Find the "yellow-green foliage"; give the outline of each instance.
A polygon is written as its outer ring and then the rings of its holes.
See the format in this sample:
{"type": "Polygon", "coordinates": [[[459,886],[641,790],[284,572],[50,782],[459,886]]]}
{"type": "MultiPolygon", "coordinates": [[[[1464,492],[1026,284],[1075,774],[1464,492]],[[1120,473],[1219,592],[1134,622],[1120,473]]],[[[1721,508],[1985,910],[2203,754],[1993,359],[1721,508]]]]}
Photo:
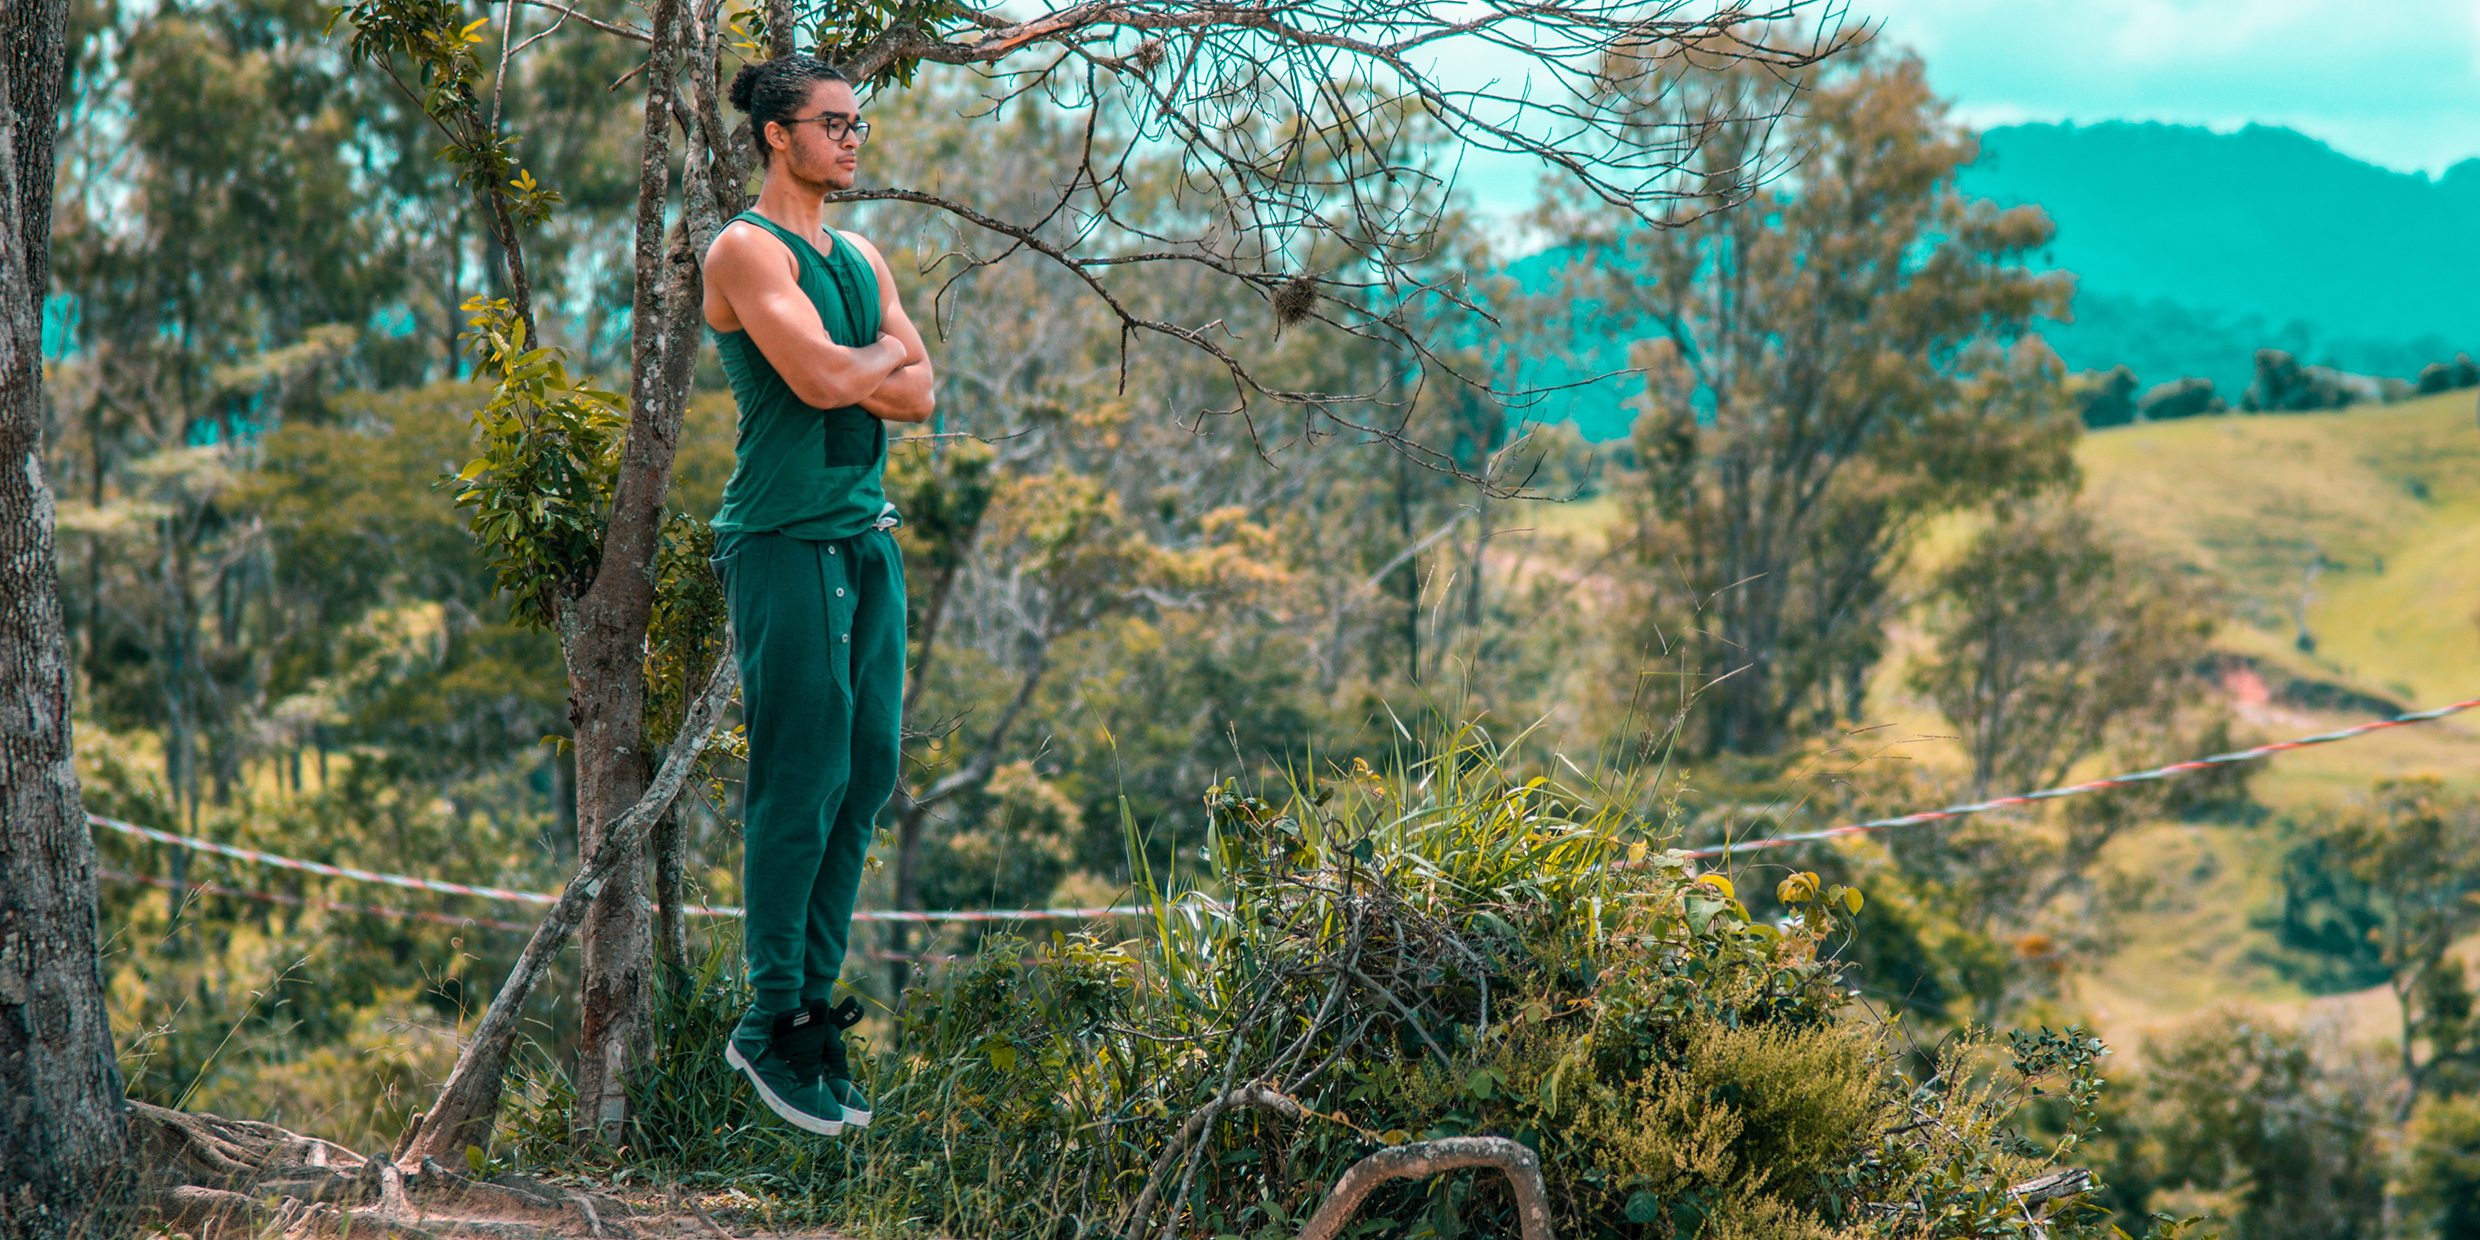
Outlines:
{"type": "Polygon", "coordinates": [[[1802,1204],[1816,1193],[1817,1179],[1875,1140],[1887,1121],[1868,1035],[1847,1027],[1751,1028],[1705,1025],[1693,1030],[1670,1070],[1596,1088],[1580,1116],[1580,1136],[1603,1147],[1600,1162],[1667,1200],[1702,1194],[1727,1226],[1716,1235],[1792,1236],[1822,1233],[1823,1227],[1802,1204]]]}
{"type": "MultiPolygon", "coordinates": [[[[110,880],[100,891],[99,923],[106,937],[101,964],[122,1073],[131,1096],[154,1103],[276,1123],[368,1151],[393,1143],[411,1112],[425,1105],[455,1060],[457,1023],[506,971],[523,937],[482,927],[363,914],[320,904],[384,905],[371,887],[213,857],[98,830],[99,861],[109,871],[183,883],[180,897],[153,886],[110,880]]],[[[81,732],[80,774],[85,803],[100,814],[332,863],[363,864],[378,847],[438,859],[433,872],[452,881],[535,888],[553,882],[553,862],[537,853],[538,818],[460,812],[447,798],[407,794],[370,753],[338,754],[309,791],[250,790],[206,811],[195,824],[181,820],[137,739],[90,727],[81,732]]],[[[530,1014],[543,1019],[563,988],[548,987],[530,1014]]],[[[497,911],[479,901],[458,901],[481,917],[497,911]]]]}
{"type": "MultiPolygon", "coordinates": [[[[1591,1033],[1524,1030],[1508,1040],[1487,1067],[1506,1079],[1493,1090],[1511,1100],[1532,1100],[1532,1127],[1566,1157],[1552,1159],[1554,1196],[1579,1202],[1579,1214],[1657,1215],[1655,1234],[1701,1233],[1717,1240],[1795,1240],[1833,1232],[1819,1210],[1823,1178],[1881,1139],[1890,1119],[1878,1046],[1870,1030],[1846,1025],[1733,1027],[1713,1022],[1689,1027],[1670,1062],[1653,1072],[1608,1078],[1594,1071],[1591,1033]]],[[[1425,1066],[1406,1093],[1413,1106],[1447,1109],[1465,1087],[1436,1066],[1425,1066]]]]}

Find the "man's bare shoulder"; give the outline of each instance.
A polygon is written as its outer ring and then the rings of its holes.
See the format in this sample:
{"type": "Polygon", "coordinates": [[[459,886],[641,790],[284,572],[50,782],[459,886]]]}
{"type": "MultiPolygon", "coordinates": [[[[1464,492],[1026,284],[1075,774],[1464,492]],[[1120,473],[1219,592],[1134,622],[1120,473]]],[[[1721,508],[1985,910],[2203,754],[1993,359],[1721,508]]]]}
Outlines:
{"type": "Polygon", "coordinates": [[[719,269],[747,271],[752,264],[780,264],[792,261],[793,257],[788,247],[768,230],[744,220],[736,219],[728,222],[710,245],[703,264],[710,273],[719,269]]]}

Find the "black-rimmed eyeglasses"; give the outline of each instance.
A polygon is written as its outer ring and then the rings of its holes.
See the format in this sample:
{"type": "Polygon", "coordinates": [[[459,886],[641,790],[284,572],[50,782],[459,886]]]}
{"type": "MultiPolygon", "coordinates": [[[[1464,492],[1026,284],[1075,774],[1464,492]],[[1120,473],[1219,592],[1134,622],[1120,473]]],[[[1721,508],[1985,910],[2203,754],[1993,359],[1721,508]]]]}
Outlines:
{"type": "Polygon", "coordinates": [[[791,118],[777,123],[789,125],[818,122],[825,126],[825,135],[831,141],[842,141],[849,132],[857,143],[867,143],[871,129],[870,122],[859,120],[856,116],[835,112],[826,112],[811,117],[791,118]]]}

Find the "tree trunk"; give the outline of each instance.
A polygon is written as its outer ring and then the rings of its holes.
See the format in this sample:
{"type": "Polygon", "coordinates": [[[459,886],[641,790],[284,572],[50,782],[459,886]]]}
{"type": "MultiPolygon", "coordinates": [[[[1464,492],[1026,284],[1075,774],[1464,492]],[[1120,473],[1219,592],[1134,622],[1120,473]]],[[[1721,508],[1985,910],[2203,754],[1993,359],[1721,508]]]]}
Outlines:
{"type": "Polygon", "coordinates": [[[67,16],[66,0],[11,0],[0,20],[0,200],[8,209],[0,250],[0,690],[0,935],[0,1236],[43,1237],[104,1234],[112,1229],[93,1216],[116,1198],[125,1169],[127,1134],[120,1079],[104,1005],[96,927],[96,859],[82,811],[72,758],[69,655],[58,593],[52,493],[41,469],[41,308],[47,286],[54,138],[67,16]]]}
{"type": "Polygon", "coordinates": [[[674,972],[674,982],[692,971],[683,907],[686,890],[687,829],[676,806],[655,823],[650,841],[657,894],[657,939],[659,959],[674,972]]]}
{"type": "MultiPolygon", "coordinates": [[[[702,285],[695,261],[672,264],[664,226],[682,8],[680,0],[660,0],[652,18],[634,262],[631,418],[595,583],[562,614],[563,643],[572,691],[580,855],[598,850],[607,830],[644,792],[646,764],[643,754],[644,660],[665,494],[669,486],[696,347],[702,285]]],[[[624,1077],[641,1058],[651,1033],[653,941],[642,856],[617,869],[596,900],[583,925],[582,1023],[571,1131],[579,1137],[616,1141],[629,1112],[624,1077]]]]}

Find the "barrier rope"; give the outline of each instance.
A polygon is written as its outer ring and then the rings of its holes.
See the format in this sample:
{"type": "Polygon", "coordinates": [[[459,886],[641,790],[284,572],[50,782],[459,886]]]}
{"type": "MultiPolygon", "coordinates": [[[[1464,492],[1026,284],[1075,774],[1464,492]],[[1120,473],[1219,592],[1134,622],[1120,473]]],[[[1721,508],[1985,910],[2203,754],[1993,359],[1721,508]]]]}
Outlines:
{"type": "Polygon", "coordinates": [[[2182,775],[2216,766],[2248,761],[2289,751],[2347,740],[2384,730],[2437,720],[2480,706],[2479,697],[2436,708],[2320,734],[2197,759],[2068,786],[1842,826],[1689,850],[1684,854],[1693,857],[1717,857],[1931,822],[2182,775]]]}
{"type": "MultiPolygon", "coordinates": [[[[2328,732],[2057,788],[1829,828],[1687,850],[1682,855],[1709,858],[1818,841],[1943,820],[2167,778],[2440,719],[2480,707],[2479,697],[2432,709],[2328,732]]],[[[557,903],[558,895],[374,872],[287,857],[147,827],[89,813],[92,825],[157,842],[260,864],[336,878],[450,894],[546,905],[557,903]]],[[[855,911],[853,921],[919,923],[1085,920],[1152,914],[1150,905],[1083,908],[855,911]]],[[[298,899],[274,893],[256,893],[198,883],[178,885],[219,894],[332,909],[510,929],[531,929],[517,924],[298,899]]],[[[743,910],[733,906],[683,908],[685,915],[738,918],[743,910]]],[[[103,877],[173,888],[172,882],[106,870],[103,877]]]]}
{"type": "Polygon", "coordinates": [[[514,932],[530,932],[536,928],[533,924],[482,918],[467,918],[434,912],[335,902],[277,892],[243,890],[212,883],[178,881],[157,876],[134,874],[99,866],[97,873],[100,878],[143,885],[177,892],[190,891],[262,902],[318,909],[328,911],[417,920],[459,927],[472,926],[514,932]]]}
{"type": "MultiPolygon", "coordinates": [[[[557,903],[559,895],[368,871],[279,855],[148,827],[91,813],[86,818],[94,826],[153,841],[273,867],[343,879],[446,894],[504,900],[546,906],[557,903]]],[[[999,922],[1096,919],[1101,917],[1146,915],[1152,911],[1145,905],[1092,908],[994,909],[927,911],[897,910],[858,910],[852,920],[920,924],[966,921],[999,922]]],[[[682,911],[685,915],[720,918],[740,917],[744,911],[738,906],[685,906],[682,911]]],[[[289,903],[290,897],[217,888],[217,894],[289,903]]],[[[106,870],[103,876],[120,881],[148,881],[137,876],[106,870]]],[[[184,883],[177,885],[207,890],[208,884],[184,883]]],[[[358,906],[338,906],[353,911],[374,911],[358,906]]],[[[172,886],[169,879],[150,885],[172,886]]],[[[448,919],[458,924],[470,919],[448,919]]]]}

